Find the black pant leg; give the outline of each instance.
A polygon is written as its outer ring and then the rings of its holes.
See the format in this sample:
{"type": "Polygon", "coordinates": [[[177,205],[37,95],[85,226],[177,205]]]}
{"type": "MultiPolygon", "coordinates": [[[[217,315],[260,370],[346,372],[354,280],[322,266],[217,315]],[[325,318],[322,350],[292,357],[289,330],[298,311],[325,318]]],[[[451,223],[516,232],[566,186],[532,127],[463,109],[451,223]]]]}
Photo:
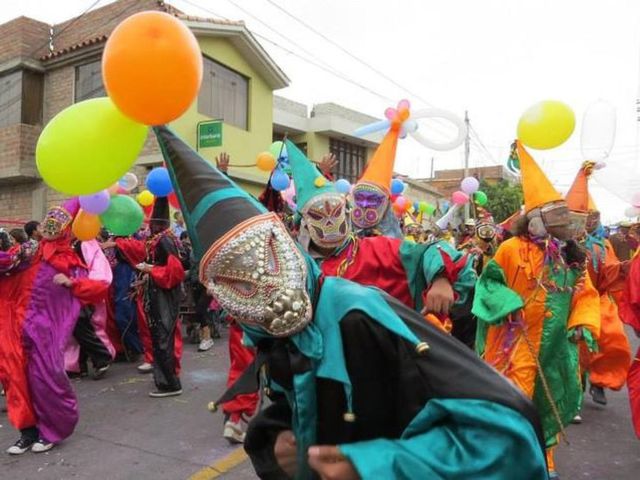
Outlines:
{"type": "Polygon", "coordinates": [[[81,310],[79,317],[73,332],[74,337],[80,346],[83,355],[87,355],[95,368],[101,368],[111,363],[112,359],[110,352],[96,334],[95,329],[91,321],[91,317],[94,311],[93,307],[89,306],[84,306],[81,310]]]}

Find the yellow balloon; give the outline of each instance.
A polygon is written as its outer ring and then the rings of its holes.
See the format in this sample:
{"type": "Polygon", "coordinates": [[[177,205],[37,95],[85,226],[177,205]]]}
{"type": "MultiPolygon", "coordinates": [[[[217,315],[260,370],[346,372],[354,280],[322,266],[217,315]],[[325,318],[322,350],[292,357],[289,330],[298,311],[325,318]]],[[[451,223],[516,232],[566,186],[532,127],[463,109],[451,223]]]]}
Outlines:
{"type": "Polygon", "coordinates": [[[523,113],[518,123],[517,132],[518,139],[525,145],[532,148],[541,150],[554,148],[562,144],[570,137],[574,130],[575,126],[575,114],[569,106],[559,101],[548,100],[540,102],[532,106],[523,113]]]}
{"type": "Polygon", "coordinates": [[[144,207],[150,206],[154,201],[154,195],[148,190],[144,190],[137,195],[137,200],[140,205],[144,207]]]}

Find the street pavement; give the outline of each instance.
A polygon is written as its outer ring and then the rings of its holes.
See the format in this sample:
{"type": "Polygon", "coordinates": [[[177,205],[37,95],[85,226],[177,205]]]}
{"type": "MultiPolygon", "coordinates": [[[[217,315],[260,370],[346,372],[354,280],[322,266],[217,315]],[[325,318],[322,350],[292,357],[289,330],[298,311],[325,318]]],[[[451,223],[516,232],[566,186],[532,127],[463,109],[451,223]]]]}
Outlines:
{"type": "MultiPolygon", "coordinates": [[[[151,376],[137,374],[135,364],[119,363],[113,365],[104,379],[95,382],[90,378],[74,381],[80,403],[80,421],[73,436],[48,453],[38,455],[30,453],[14,458],[0,452],[0,479],[77,480],[129,480],[133,479],[174,480],[207,480],[211,479],[242,480],[255,478],[241,448],[230,446],[221,436],[223,415],[208,413],[206,405],[224,390],[228,363],[226,338],[222,338],[209,352],[197,353],[195,345],[185,344],[182,379],[184,391],[183,396],[164,399],[152,399],[147,396],[153,385],[151,376]]],[[[640,441],[635,438],[630,422],[627,394],[623,392],[607,392],[609,403],[606,407],[595,406],[587,394],[583,410],[584,424],[570,426],[567,431],[570,445],[560,445],[557,454],[557,466],[562,479],[633,480],[640,478],[640,441]]],[[[16,440],[18,434],[9,424],[5,413],[0,413],[0,446],[3,450],[16,440]]],[[[634,337],[634,348],[639,345],[634,337]]]]}

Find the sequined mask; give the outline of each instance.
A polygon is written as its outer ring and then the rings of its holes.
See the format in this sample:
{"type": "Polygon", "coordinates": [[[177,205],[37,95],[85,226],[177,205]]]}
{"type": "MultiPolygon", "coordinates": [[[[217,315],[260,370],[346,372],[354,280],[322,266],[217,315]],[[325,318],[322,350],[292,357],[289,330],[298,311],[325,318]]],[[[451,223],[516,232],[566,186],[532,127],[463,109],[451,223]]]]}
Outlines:
{"type": "Polygon", "coordinates": [[[71,223],[73,219],[72,215],[65,209],[61,207],[54,207],[48,211],[48,212],[40,226],[43,238],[49,240],[53,240],[60,236],[71,223]]]}
{"type": "Polygon", "coordinates": [[[217,241],[204,256],[201,262],[201,281],[212,295],[227,312],[239,322],[260,327],[275,337],[285,337],[300,332],[312,319],[312,305],[306,289],[307,267],[304,259],[282,223],[273,212],[244,221],[217,241]]]}
{"type": "Polygon", "coordinates": [[[368,183],[358,183],[353,190],[354,207],[351,216],[353,224],[357,227],[363,229],[371,228],[377,225],[383,217],[389,205],[388,193],[376,185],[368,183]]]}
{"type": "Polygon", "coordinates": [[[347,215],[346,201],[344,196],[336,193],[326,193],[315,197],[305,205],[301,212],[301,214],[307,227],[311,239],[316,246],[323,248],[336,248],[342,246],[348,236],[351,232],[351,227],[347,215]]]}
{"type": "Polygon", "coordinates": [[[495,238],[496,234],[496,229],[494,224],[481,222],[476,225],[475,234],[477,238],[486,242],[490,242],[495,238]]]}

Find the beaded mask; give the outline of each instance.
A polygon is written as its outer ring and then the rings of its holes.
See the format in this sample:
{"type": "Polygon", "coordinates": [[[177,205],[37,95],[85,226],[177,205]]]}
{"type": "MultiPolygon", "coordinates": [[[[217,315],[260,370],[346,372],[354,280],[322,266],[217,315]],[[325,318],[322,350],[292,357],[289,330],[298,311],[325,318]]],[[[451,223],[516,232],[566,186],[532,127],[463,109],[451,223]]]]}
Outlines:
{"type": "Polygon", "coordinates": [[[64,207],[54,207],[49,210],[40,226],[43,238],[49,240],[55,239],[61,235],[67,227],[71,224],[73,217],[64,207]]]}
{"type": "Polygon", "coordinates": [[[319,195],[308,201],[301,211],[302,216],[306,225],[310,236],[315,245],[322,248],[336,248],[342,246],[348,236],[351,232],[351,227],[347,215],[346,201],[344,195],[333,193],[327,193],[319,195]]]}
{"type": "Polygon", "coordinates": [[[371,228],[377,225],[382,219],[389,205],[389,200],[387,192],[378,186],[370,183],[363,182],[357,184],[353,190],[354,207],[351,216],[353,224],[359,228],[364,229],[371,228]]]}
{"type": "Polygon", "coordinates": [[[241,323],[262,327],[271,336],[284,337],[300,332],[312,319],[312,305],[306,289],[307,269],[305,260],[279,219],[274,213],[267,213],[244,221],[214,243],[201,262],[201,281],[210,293],[229,314],[241,323]]]}

